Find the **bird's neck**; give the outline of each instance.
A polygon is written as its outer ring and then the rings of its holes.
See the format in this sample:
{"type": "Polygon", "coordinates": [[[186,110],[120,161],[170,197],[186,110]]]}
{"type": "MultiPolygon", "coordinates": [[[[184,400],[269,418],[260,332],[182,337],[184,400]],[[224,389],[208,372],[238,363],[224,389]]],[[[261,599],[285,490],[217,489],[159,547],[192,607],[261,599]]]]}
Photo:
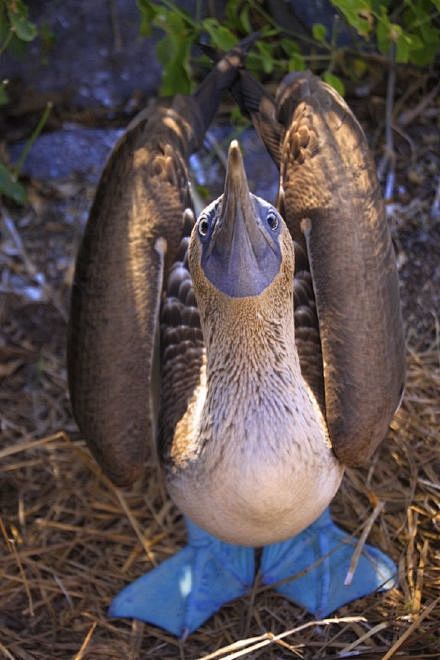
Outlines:
{"type": "Polygon", "coordinates": [[[304,386],[295,344],[293,304],[280,307],[265,304],[257,298],[250,298],[230,305],[226,308],[220,306],[211,310],[203,325],[204,337],[207,355],[207,405],[214,410],[227,410],[229,415],[245,414],[247,410],[263,411],[268,407],[276,407],[292,396],[304,386]]]}

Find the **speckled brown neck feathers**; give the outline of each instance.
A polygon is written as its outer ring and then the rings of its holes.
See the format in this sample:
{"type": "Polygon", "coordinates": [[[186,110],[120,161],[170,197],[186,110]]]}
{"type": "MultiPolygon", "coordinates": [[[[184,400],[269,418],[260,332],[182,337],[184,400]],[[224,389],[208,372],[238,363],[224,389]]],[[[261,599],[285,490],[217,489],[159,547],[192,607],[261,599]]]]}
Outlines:
{"type": "Polygon", "coordinates": [[[232,416],[238,404],[259,407],[263,398],[267,400],[280,394],[283,387],[292,387],[293,369],[299,370],[298,359],[296,354],[293,315],[293,273],[294,261],[292,243],[287,232],[284,236],[282,268],[270,286],[257,296],[241,298],[233,298],[217,290],[202,273],[200,267],[200,255],[197,237],[193,234],[191,246],[190,266],[197,295],[203,333],[207,354],[207,370],[208,396],[213,398],[213,415],[223,415],[222,411],[230,407],[232,416]],[[228,397],[229,405],[215,405],[214,399],[228,397]],[[271,381],[275,392],[269,392],[271,381]]]}

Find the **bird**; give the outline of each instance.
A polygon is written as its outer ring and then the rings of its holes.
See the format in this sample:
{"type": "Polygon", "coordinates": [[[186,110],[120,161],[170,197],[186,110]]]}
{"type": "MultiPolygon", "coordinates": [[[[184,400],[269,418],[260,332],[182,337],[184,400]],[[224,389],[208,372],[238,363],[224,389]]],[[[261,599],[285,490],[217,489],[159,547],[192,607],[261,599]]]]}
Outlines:
{"type": "Polygon", "coordinates": [[[185,516],[189,541],[181,551],[126,587],[113,600],[108,615],[144,620],[183,638],[196,630],[222,605],[250,591],[256,574],[255,548],[262,548],[259,564],[260,580],[315,615],[325,616],[347,602],[395,583],[396,568],[391,559],[375,547],[365,546],[354,576],[346,579],[356,541],[332,522],[328,507],[340,485],[345,467],[365,462],[379,444],[402,397],[405,376],[403,335],[396,266],[381,195],[364,133],[343,99],[330,87],[308,72],[285,77],[274,100],[242,66],[242,54],[237,51],[219,62],[200,88],[210,93],[177,100],[170,109],[136,120],[104,169],[79,254],[72,295],[68,351],[69,381],[74,415],[98,462],[117,485],[130,484],[141,475],[147,441],[158,448],[169,494],[185,516]],[[203,102],[228,85],[243,111],[249,115],[280,170],[280,187],[276,207],[250,192],[239,143],[234,140],[229,147],[224,192],[196,217],[188,183],[187,156],[199,143],[216,109],[207,113],[203,102]],[[201,130],[194,130],[194,122],[202,115],[201,130]]]}

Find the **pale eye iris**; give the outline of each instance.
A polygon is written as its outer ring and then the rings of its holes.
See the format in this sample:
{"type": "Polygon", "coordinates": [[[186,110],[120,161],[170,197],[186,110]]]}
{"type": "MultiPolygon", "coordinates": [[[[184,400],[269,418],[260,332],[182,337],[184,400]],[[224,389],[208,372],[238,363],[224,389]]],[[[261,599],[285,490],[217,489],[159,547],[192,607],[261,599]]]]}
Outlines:
{"type": "Polygon", "coordinates": [[[270,228],[274,231],[278,228],[279,224],[279,220],[276,214],[274,213],[269,213],[267,217],[267,222],[270,228]]]}
{"type": "Polygon", "coordinates": [[[199,222],[198,227],[199,234],[203,237],[207,236],[209,229],[209,224],[207,219],[205,218],[201,218],[199,222]]]}

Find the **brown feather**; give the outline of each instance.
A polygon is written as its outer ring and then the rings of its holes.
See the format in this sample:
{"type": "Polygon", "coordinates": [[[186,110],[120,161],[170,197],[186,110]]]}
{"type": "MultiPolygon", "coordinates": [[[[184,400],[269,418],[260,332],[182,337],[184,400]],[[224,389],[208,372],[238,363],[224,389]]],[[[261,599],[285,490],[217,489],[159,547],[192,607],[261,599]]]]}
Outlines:
{"type": "MultiPolygon", "coordinates": [[[[191,152],[200,147],[206,130],[219,104],[223,93],[232,83],[241,65],[247,46],[245,42],[223,57],[192,97],[175,97],[171,108],[152,105],[137,116],[113,151],[101,177],[78,256],[72,293],[68,341],[68,365],[71,400],[76,420],[99,463],[114,482],[121,485],[131,483],[142,474],[146,448],[156,441],[157,411],[160,393],[159,350],[159,311],[164,280],[179,251],[185,227],[184,211],[191,203],[188,181],[187,160],[191,152]]],[[[183,320],[191,326],[194,314],[192,310],[183,320]]],[[[182,401],[187,400],[182,385],[182,401]]]]}
{"type": "MultiPolygon", "coordinates": [[[[279,161],[284,217],[295,241],[307,255],[313,282],[323,359],[326,418],[335,452],[346,465],[355,465],[366,461],[382,439],[401,398],[405,379],[403,331],[400,310],[397,270],[382,199],[374,167],[362,129],[343,99],[331,88],[306,71],[286,77],[279,89],[271,113],[267,109],[270,100],[265,92],[263,120],[267,123],[271,117],[285,128],[279,161]]],[[[297,346],[304,375],[319,397],[319,370],[315,367],[316,356],[311,349],[317,337],[302,337],[311,320],[310,313],[294,314],[297,325],[297,346]]],[[[258,131],[259,122],[255,118],[260,88],[254,84],[255,96],[249,109],[258,131]]],[[[240,79],[246,79],[246,97],[251,97],[252,78],[243,72],[240,79]]],[[[266,147],[274,154],[272,137],[266,147]]]]}
{"type": "Polygon", "coordinates": [[[147,440],[155,435],[154,397],[158,391],[158,383],[153,382],[153,365],[157,351],[159,303],[165,267],[174,260],[178,248],[182,224],[183,206],[188,193],[186,167],[182,155],[186,143],[185,128],[180,118],[172,110],[157,107],[130,128],[113,152],[102,176],[78,257],[72,293],[68,348],[69,380],[72,404],[77,421],[98,461],[113,480],[119,484],[131,482],[141,474],[147,440]]]}

